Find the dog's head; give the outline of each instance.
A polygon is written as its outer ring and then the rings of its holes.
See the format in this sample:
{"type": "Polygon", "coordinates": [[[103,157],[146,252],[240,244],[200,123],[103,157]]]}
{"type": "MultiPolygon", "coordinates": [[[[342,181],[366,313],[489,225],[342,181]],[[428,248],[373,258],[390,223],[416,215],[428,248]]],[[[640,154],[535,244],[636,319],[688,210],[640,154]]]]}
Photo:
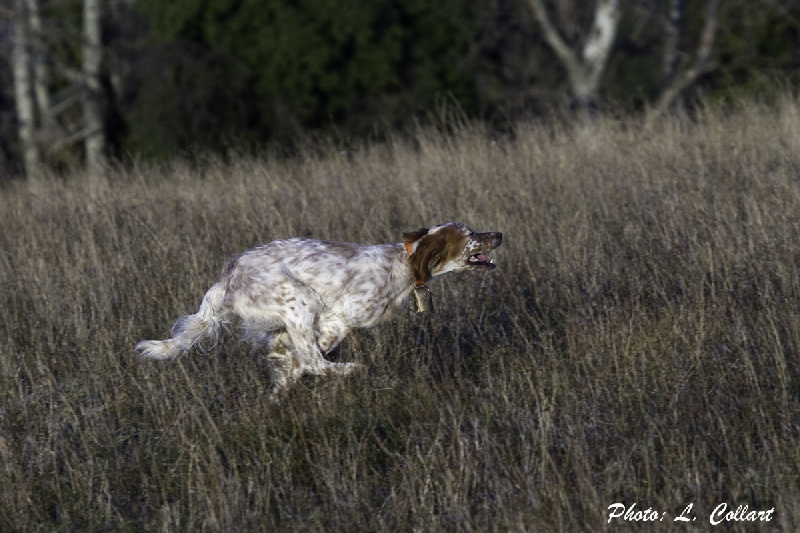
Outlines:
{"type": "Polygon", "coordinates": [[[416,281],[424,282],[433,277],[449,272],[468,270],[493,270],[496,266],[493,260],[487,257],[486,253],[502,245],[502,233],[498,232],[477,233],[464,223],[447,223],[430,228],[424,228],[403,235],[403,241],[410,253],[409,262],[416,281]]]}

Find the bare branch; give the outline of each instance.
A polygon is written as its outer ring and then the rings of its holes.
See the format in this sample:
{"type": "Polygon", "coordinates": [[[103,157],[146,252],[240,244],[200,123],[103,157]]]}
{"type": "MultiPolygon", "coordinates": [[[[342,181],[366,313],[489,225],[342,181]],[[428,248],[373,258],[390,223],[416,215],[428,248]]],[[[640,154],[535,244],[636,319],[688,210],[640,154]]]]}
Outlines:
{"type": "Polygon", "coordinates": [[[93,135],[97,134],[98,130],[85,125],[84,127],[68,135],[63,134],[63,132],[58,132],[58,135],[53,138],[51,143],[47,147],[47,155],[55,155],[68,147],[79,142],[84,142],[93,135]]]}
{"type": "Polygon", "coordinates": [[[679,95],[702,75],[716,68],[716,64],[711,59],[718,23],[718,11],[720,0],[709,0],[706,9],[704,27],[699,41],[695,60],[692,65],[684,70],[673,82],[668,84],[662,92],[651,113],[651,119],[665,112],[679,95]]]}
{"type": "Polygon", "coordinates": [[[544,33],[545,39],[569,72],[578,68],[578,60],[574,52],[561,37],[557,29],[550,19],[542,0],[529,0],[529,3],[544,33]]]}

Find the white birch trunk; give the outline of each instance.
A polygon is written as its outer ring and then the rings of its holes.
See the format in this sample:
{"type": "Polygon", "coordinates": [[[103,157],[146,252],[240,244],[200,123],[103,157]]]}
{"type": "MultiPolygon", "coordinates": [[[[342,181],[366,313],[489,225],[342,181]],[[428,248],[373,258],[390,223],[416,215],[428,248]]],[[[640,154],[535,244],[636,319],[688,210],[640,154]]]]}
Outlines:
{"type": "Polygon", "coordinates": [[[103,123],[102,89],[100,79],[102,66],[101,17],[101,0],[84,0],[83,19],[83,72],[84,94],[83,108],[86,131],[85,147],[87,170],[91,178],[95,178],[99,176],[104,164],[105,144],[105,137],[103,123]]]}
{"type": "Polygon", "coordinates": [[[600,83],[608,61],[617,31],[620,14],[619,0],[597,0],[592,26],[583,48],[579,54],[566,43],[551,20],[542,0],[528,0],[533,12],[543,31],[545,39],[567,71],[572,97],[578,107],[588,109],[596,103],[600,83]]]}
{"type": "Polygon", "coordinates": [[[32,185],[40,178],[41,168],[39,152],[35,142],[35,105],[32,86],[28,37],[28,29],[25,14],[25,0],[16,0],[15,5],[16,11],[12,29],[12,57],[15,99],[18,127],[18,133],[21,146],[26,176],[32,185]]]}
{"type": "Polygon", "coordinates": [[[51,106],[48,87],[49,83],[49,74],[45,58],[44,48],[45,44],[39,5],[39,0],[26,0],[28,11],[29,38],[32,64],[33,68],[34,92],[41,122],[47,122],[47,113],[51,106]]]}

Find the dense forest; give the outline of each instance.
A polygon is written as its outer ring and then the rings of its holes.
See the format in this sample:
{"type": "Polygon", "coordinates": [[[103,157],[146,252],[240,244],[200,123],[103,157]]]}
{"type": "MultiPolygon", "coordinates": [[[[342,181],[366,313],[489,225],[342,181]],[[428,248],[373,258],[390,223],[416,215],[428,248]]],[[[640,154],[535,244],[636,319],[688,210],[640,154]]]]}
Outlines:
{"type": "Polygon", "coordinates": [[[479,118],[501,128],[520,117],[537,118],[576,112],[651,113],[654,117],[676,105],[691,105],[700,100],[716,105],[753,96],[764,101],[797,82],[800,57],[800,0],[598,0],[594,2],[529,0],[330,0],[323,2],[304,0],[8,0],[0,14],[0,76],[3,82],[0,97],[0,168],[3,178],[87,167],[96,169],[107,161],[160,159],[197,150],[260,149],[266,146],[290,147],[298,138],[321,134],[343,145],[422,122],[445,123],[454,117],[479,118]]]}

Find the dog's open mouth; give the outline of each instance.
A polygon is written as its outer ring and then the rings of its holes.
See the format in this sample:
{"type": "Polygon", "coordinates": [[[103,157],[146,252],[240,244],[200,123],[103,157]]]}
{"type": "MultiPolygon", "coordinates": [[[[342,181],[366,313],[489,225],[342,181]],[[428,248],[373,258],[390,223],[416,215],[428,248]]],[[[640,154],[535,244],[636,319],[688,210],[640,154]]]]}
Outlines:
{"type": "Polygon", "coordinates": [[[488,269],[490,270],[494,269],[496,265],[493,259],[489,258],[481,253],[478,253],[473,255],[469,256],[467,262],[471,267],[488,269]]]}

